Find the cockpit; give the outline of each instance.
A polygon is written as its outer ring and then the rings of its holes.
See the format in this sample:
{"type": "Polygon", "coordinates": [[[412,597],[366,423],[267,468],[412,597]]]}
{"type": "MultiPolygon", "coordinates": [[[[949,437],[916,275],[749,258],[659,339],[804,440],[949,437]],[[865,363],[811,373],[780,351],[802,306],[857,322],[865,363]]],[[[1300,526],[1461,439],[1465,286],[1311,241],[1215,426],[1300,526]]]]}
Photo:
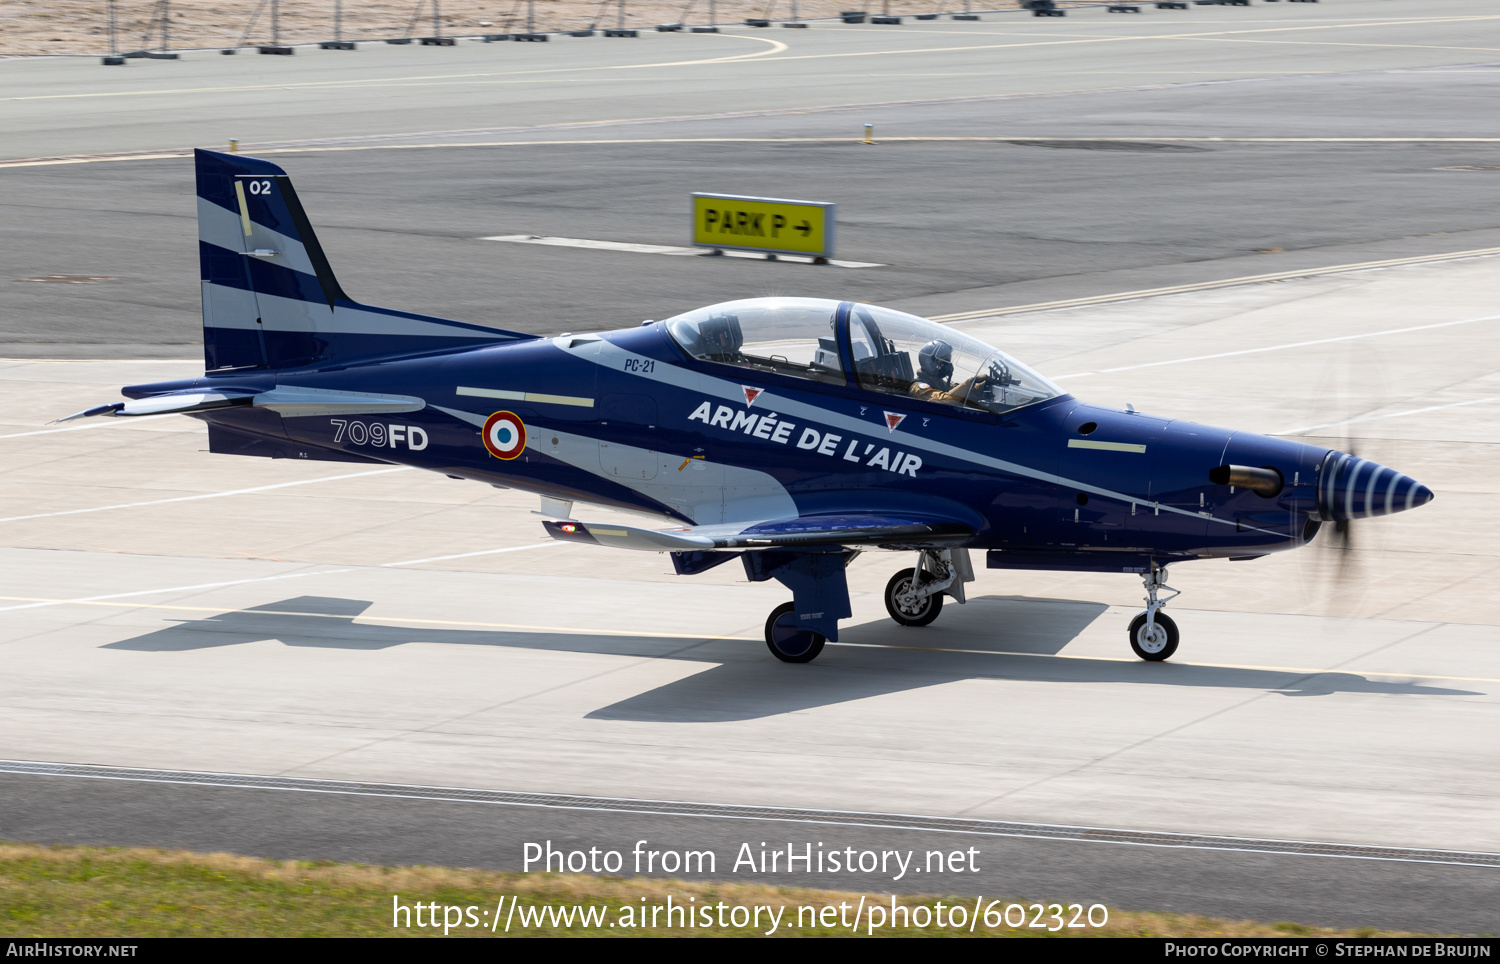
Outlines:
{"type": "Polygon", "coordinates": [[[957,331],[910,314],[864,304],[800,298],[760,298],[718,304],[679,315],[664,322],[671,336],[688,355],[703,361],[829,384],[847,385],[850,366],[859,388],[953,407],[1001,414],[1064,394],[1060,388],[1005,353],[957,331]]]}

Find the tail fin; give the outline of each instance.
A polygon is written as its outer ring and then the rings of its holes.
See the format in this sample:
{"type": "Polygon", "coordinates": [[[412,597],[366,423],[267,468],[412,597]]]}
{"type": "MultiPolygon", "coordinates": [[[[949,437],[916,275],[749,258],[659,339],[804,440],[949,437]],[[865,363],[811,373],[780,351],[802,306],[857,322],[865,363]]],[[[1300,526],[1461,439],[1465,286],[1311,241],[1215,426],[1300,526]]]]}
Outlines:
{"type": "Polygon", "coordinates": [[[288,176],[279,166],[257,158],[195,150],[204,329],[205,366],[208,371],[263,368],[282,369],[320,363],[499,343],[534,337],[509,331],[357,304],[344,295],[320,246],[288,176]]]}

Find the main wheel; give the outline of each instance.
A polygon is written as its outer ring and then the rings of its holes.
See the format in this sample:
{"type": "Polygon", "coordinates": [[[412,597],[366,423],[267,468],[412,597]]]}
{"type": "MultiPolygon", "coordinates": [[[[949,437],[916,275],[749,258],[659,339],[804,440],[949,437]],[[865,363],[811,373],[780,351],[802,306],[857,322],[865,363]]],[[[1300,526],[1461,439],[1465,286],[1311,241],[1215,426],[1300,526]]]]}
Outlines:
{"type": "Polygon", "coordinates": [[[816,658],[824,648],[826,638],[818,633],[798,627],[794,602],[788,602],[774,609],[765,624],[765,639],[770,652],[779,660],[790,663],[806,663],[816,658]]]}
{"type": "Polygon", "coordinates": [[[1174,621],[1162,612],[1157,612],[1154,621],[1153,631],[1148,633],[1146,627],[1147,618],[1145,613],[1138,614],[1130,624],[1129,633],[1131,647],[1140,658],[1149,661],[1164,661],[1173,655],[1178,647],[1179,633],[1174,621]]]}
{"type": "MultiPolygon", "coordinates": [[[[906,626],[925,626],[934,621],[941,611],[943,600],[941,593],[935,593],[918,600],[913,604],[903,605],[899,597],[911,590],[915,570],[910,568],[897,572],[887,584],[884,595],[885,605],[891,618],[899,624],[906,626]]],[[[931,576],[923,572],[923,583],[931,581],[931,576]]]]}

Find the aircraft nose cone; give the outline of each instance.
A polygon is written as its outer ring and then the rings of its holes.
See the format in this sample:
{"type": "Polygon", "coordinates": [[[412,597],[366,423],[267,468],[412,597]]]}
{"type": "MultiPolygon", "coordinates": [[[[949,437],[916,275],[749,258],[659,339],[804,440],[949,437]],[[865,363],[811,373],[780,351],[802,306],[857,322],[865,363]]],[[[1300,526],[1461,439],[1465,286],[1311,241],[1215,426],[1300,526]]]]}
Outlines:
{"type": "Polygon", "coordinates": [[[1319,515],[1327,521],[1342,521],[1390,514],[1417,507],[1431,501],[1434,496],[1432,491],[1412,478],[1375,462],[1340,452],[1332,452],[1325,459],[1319,471],[1318,490],[1319,515]]]}

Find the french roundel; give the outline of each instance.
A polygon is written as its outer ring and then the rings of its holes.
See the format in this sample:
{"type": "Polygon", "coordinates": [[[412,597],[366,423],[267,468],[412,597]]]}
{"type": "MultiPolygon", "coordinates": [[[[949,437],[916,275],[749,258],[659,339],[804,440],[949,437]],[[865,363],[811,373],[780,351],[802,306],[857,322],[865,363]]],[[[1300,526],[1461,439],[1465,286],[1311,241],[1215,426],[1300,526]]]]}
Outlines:
{"type": "Polygon", "coordinates": [[[526,429],[521,419],[512,413],[505,411],[493,413],[486,421],[483,428],[483,440],[486,448],[495,457],[504,460],[512,460],[523,453],[526,443],[526,429]]]}

